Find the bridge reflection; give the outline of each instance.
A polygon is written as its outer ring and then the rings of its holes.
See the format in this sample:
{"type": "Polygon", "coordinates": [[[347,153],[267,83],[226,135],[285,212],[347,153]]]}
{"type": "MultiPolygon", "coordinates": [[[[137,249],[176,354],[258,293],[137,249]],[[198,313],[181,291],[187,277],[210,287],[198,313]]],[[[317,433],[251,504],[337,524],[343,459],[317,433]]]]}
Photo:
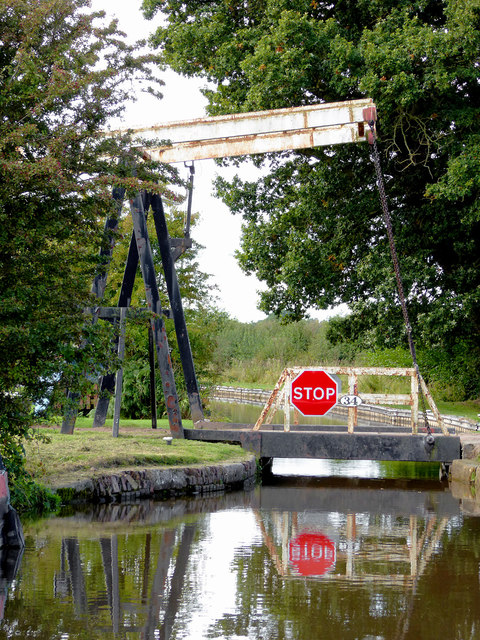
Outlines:
{"type": "Polygon", "coordinates": [[[352,580],[358,582],[381,582],[413,586],[417,578],[422,575],[449,522],[449,517],[438,518],[434,515],[421,519],[413,514],[407,523],[394,521],[389,517],[377,519],[351,513],[345,514],[338,518],[334,532],[331,525],[309,522],[302,513],[274,512],[268,518],[256,511],[256,518],[266,546],[278,572],[284,578],[296,578],[300,576],[333,580],[352,580]]]}
{"type": "MultiPolygon", "coordinates": [[[[207,540],[213,512],[245,513],[255,530],[251,553],[262,562],[234,563],[229,567],[236,583],[237,599],[251,603],[256,587],[275,571],[280,581],[298,581],[298,588],[305,589],[309,581],[327,585],[347,583],[370,588],[399,587],[405,599],[414,594],[418,583],[435,554],[441,552],[444,533],[460,514],[459,503],[438,484],[438,489],[423,491],[404,490],[395,483],[383,482],[381,486],[371,482],[347,482],[342,486],[317,480],[280,480],[276,486],[264,486],[251,492],[162,503],[146,502],[128,505],[102,505],[68,518],[55,518],[46,522],[40,538],[32,542],[32,532],[27,529],[27,560],[18,576],[15,589],[6,608],[6,624],[31,628],[52,609],[56,616],[50,635],[88,631],[91,637],[124,637],[131,632],[143,640],[174,638],[195,600],[201,598],[202,583],[200,553],[207,540]],[[38,550],[38,557],[28,552],[33,543],[38,550]],[[31,602],[38,607],[21,609],[16,608],[31,602]],[[37,605],[42,597],[45,611],[37,605]]],[[[399,638],[408,627],[408,609],[407,605],[399,621],[399,638]]],[[[229,545],[228,534],[223,543],[229,545]]]]}

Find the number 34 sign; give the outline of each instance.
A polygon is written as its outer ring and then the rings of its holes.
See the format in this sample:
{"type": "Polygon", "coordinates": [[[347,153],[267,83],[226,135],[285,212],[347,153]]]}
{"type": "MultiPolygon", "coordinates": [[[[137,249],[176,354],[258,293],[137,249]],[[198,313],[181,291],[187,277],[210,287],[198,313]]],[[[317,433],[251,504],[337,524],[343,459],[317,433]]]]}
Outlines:
{"type": "Polygon", "coordinates": [[[351,407],[353,407],[358,406],[362,404],[362,398],[356,395],[344,395],[346,396],[342,396],[339,400],[339,403],[344,406],[351,407]]]}

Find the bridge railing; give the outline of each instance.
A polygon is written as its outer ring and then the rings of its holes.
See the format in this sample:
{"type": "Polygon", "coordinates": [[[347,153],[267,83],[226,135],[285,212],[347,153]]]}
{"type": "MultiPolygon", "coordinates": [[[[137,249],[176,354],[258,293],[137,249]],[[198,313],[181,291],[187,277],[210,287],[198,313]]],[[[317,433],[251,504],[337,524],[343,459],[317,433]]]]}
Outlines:
{"type": "MultiPolygon", "coordinates": [[[[364,402],[373,405],[379,404],[406,405],[410,406],[410,425],[412,434],[417,434],[419,426],[419,392],[420,386],[437,425],[445,435],[450,434],[422,377],[418,377],[414,368],[356,367],[328,366],[326,367],[294,367],[284,369],[274,389],[271,393],[253,429],[258,431],[263,424],[271,424],[274,414],[283,404],[284,414],[284,431],[290,431],[291,383],[302,371],[314,371],[321,370],[329,374],[348,376],[348,395],[358,397],[364,402]],[[358,379],[362,376],[377,376],[410,377],[410,393],[406,394],[372,393],[358,393],[358,379]]],[[[347,408],[348,432],[353,433],[358,423],[359,405],[354,405],[347,408]]],[[[294,423],[299,424],[299,412],[294,408],[294,423]]]]}
{"type": "Polygon", "coordinates": [[[255,389],[250,389],[241,387],[225,386],[214,386],[209,393],[209,400],[232,402],[243,404],[259,405],[264,406],[271,394],[271,390],[255,389]]]}
{"type": "MultiPolygon", "coordinates": [[[[377,423],[401,427],[408,427],[411,423],[411,410],[372,405],[363,403],[357,407],[358,421],[371,423],[377,423]]],[[[251,389],[229,386],[216,386],[211,389],[209,400],[224,402],[232,402],[264,406],[271,396],[272,390],[256,389],[251,389]]],[[[441,418],[445,426],[456,433],[462,433],[480,432],[480,424],[472,419],[451,415],[442,415],[441,418]]],[[[330,411],[329,416],[347,420],[348,414],[348,407],[338,404],[330,411]]],[[[427,410],[429,423],[432,428],[439,428],[436,417],[431,410],[427,410]]]]}

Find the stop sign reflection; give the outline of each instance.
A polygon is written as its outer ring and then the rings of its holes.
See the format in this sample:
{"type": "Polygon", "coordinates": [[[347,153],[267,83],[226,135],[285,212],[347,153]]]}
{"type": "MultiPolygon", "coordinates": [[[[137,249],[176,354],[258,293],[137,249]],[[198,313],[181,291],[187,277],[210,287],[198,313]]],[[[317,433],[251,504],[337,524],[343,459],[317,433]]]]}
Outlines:
{"type": "Polygon", "coordinates": [[[289,561],[299,574],[305,576],[319,576],[324,574],[331,570],[335,564],[336,558],[336,551],[334,542],[324,535],[319,533],[303,533],[289,541],[289,561]]]}

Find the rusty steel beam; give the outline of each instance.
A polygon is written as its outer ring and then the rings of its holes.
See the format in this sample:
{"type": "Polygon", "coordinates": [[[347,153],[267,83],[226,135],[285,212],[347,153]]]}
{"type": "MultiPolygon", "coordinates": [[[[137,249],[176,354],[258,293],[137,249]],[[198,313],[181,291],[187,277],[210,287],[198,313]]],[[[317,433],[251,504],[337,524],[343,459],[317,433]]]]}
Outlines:
{"type": "MultiPolygon", "coordinates": [[[[319,104],[282,109],[200,118],[189,121],[174,122],[162,125],[129,129],[134,138],[167,140],[172,144],[144,149],[145,156],[161,162],[178,162],[307,148],[337,144],[366,141],[369,134],[365,119],[364,110],[370,114],[375,114],[375,105],[370,98],[350,101],[319,104]]],[[[119,131],[108,134],[114,136],[119,131]]]]}
{"type": "Polygon", "coordinates": [[[415,375],[415,369],[412,367],[376,367],[324,366],[305,367],[294,367],[291,369],[295,372],[314,370],[322,370],[329,374],[346,375],[352,374],[357,376],[362,375],[393,376],[401,376],[410,377],[415,375]]]}
{"type": "Polygon", "coordinates": [[[382,394],[381,393],[377,394],[363,393],[362,391],[361,395],[362,401],[369,404],[388,404],[411,405],[414,403],[410,394],[390,394],[386,393],[382,394]]]}

